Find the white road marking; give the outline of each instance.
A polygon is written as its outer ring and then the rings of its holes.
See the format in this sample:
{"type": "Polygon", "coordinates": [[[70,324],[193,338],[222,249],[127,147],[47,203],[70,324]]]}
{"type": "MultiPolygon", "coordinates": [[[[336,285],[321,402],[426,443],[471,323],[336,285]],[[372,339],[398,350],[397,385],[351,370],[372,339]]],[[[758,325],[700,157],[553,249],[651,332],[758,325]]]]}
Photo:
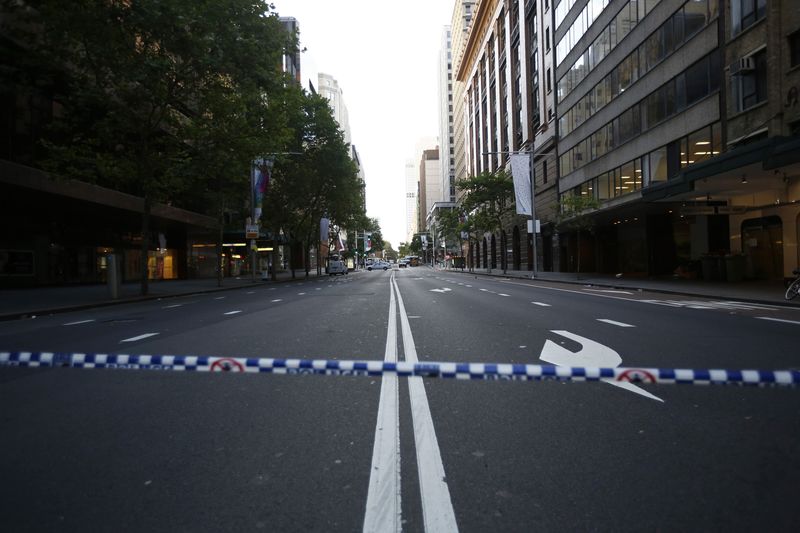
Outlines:
{"type": "MultiPolygon", "coordinates": [[[[579,367],[601,367],[614,368],[620,366],[622,359],[617,352],[608,347],[590,339],[579,336],[564,330],[550,330],[555,334],[566,337],[582,345],[578,352],[573,352],[547,339],[540,355],[541,360],[560,366],[579,367]]],[[[614,381],[603,379],[605,383],[622,388],[660,402],[664,401],[658,397],[631,383],[614,381]]]]}
{"type": "Polygon", "coordinates": [[[437,289],[432,289],[428,292],[437,292],[442,293],[449,292],[452,290],[449,288],[441,288],[443,289],[435,288],[437,289]]]}
{"type": "MultiPolygon", "coordinates": [[[[407,378],[408,382],[414,432],[424,529],[429,532],[457,532],[458,529],[433,422],[422,378],[415,376],[407,378]]],[[[403,348],[406,361],[417,364],[418,360],[413,337],[401,294],[395,280],[391,279],[397,297],[402,330],[403,348]]]]}
{"type": "Polygon", "coordinates": [[[160,333],[147,333],[134,337],[133,337],[126,339],[121,340],[120,342],[133,342],[147,338],[158,335],[160,333]]]}
{"type": "Polygon", "coordinates": [[[615,325],[621,327],[634,327],[636,326],[632,325],[612,320],[608,319],[597,319],[598,321],[613,325],[615,325]]]}
{"type": "Polygon", "coordinates": [[[270,301],[273,303],[278,302],[280,302],[282,301],[282,299],[274,299],[270,301]]]}
{"type": "Polygon", "coordinates": [[[224,313],[224,315],[232,315],[237,314],[243,312],[240,310],[236,310],[232,311],[224,313]]]}
{"type": "Polygon", "coordinates": [[[218,300],[225,299],[225,296],[220,296],[222,297],[216,297],[213,299],[218,300]]]}
{"type": "Polygon", "coordinates": [[[800,321],[794,321],[790,320],[773,318],[769,317],[755,317],[753,318],[764,320],[793,324],[800,325],[800,321]]]}
{"type": "Polygon", "coordinates": [[[69,326],[83,324],[88,323],[95,322],[95,319],[88,319],[86,320],[77,321],[61,324],[64,326],[69,326]]]}
{"type": "Polygon", "coordinates": [[[488,289],[482,288],[478,290],[480,290],[480,291],[484,292],[488,292],[488,289]]]}
{"type": "Polygon", "coordinates": [[[302,293],[298,293],[298,295],[306,295],[306,293],[304,292],[300,292],[302,293]]]}
{"type": "Polygon", "coordinates": [[[245,293],[247,294],[255,294],[255,291],[249,291],[247,292],[245,293]]]}
{"type": "Polygon", "coordinates": [[[174,305],[170,305],[162,307],[162,309],[168,309],[180,307],[183,305],[181,304],[172,304],[174,305]]]}
{"type": "Polygon", "coordinates": [[[408,315],[408,318],[411,319],[417,319],[421,318],[421,316],[415,315],[408,315]]]}
{"type": "Polygon", "coordinates": [[[530,303],[532,304],[543,307],[549,307],[552,305],[550,304],[549,304],[541,302],[536,302],[534,301],[530,303]]]}
{"type": "Polygon", "coordinates": [[[472,288],[472,285],[467,284],[466,287],[471,288],[472,288]]]}
{"type": "Polygon", "coordinates": [[[510,295],[503,293],[498,293],[499,296],[507,297],[511,296],[510,295]]]}
{"type": "MultiPolygon", "coordinates": [[[[402,532],[402,519],[400,471],[401,464],[400,455],[399,422],[399,390],[397,375],[384,374],[382,378],[378,414],[377,418],[363,531],[368,532],[402,532]]],[[[384,362],[397,362],[397,334],[396,301],[393,286],[390,282],[390,305],[384,362]]]]}
{"type": "Polygon", "coordinates": [[[585,288],[584,291],[597,292],[603,293],[618,294],[626,294],[631,295],[634,293],[627,291],[617,290],[599,289],[595,289],[585,288]]]}

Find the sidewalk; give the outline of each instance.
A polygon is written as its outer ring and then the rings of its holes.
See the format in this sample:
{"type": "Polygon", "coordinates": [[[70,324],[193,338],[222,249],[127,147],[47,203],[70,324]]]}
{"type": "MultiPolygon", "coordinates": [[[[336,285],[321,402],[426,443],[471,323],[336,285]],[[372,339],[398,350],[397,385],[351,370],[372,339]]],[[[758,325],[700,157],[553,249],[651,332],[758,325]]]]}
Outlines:
{"type": "MultiPolygon", "coordinates": [[[[687,279],[630,277],[593,273],[584,273],[538,272],[536,278],[537,282],[554,282],[611,289],[634,290],[644,290],[654,292],[709,298],[768,304],[772,305],[777,304],[800,308],[800,299],[796,298],[792,301],[785,301],[784,296],[786,288],[781,282],[753,280],[737,282],[719,282],[687,279]]],[[[511,279],[531,279],[531,271],[508,270],[505,274],[499,269],[474,269],[472,273],[465,269],[463,275],[503,277],[511,279]]],[[[438,270],[442,272],[462,274],[460,269],[438,270]]]]}
{"type": "MultiPolygon", "coordinates": [[[[305,280],[305,272],[301,270],[295,271],[296,279],[292,279],[290,270],[277,272],[277,282],[263,281],[257,276],[255,282],[248,275],[223,279],[223,287],[218,287],[217,279],[170,280],[150,281],[147,296],[140,296],[140,282],[123,283],[120,288],[120,297],[116,300],[111,298],[108,286],[104,284],[28,288],[24,289],[0,289],[0,321],[111,305],[201,293],[223,291],[241,288],[305,280]]],[[[314,270],[309,273],[309,279],[318,277],[314,270]]]]}

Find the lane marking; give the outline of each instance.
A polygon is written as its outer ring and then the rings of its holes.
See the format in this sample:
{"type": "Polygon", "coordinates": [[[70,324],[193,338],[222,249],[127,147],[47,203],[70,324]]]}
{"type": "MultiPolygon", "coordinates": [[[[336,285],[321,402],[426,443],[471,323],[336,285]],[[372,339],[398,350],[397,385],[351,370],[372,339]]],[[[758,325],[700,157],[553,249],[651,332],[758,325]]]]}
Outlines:
{"type": "Polygon", "coordinates": [[[162,309],[168,309],[180,307],[183,305],[181,304],[172,304],[174,305],[170,305],[162,307],[162,309]]]}
{"type": "Polygon", "coordinates": [[[88,319],[86,320],[77,321],[61,324],[64,326],[69,326],[83,324],[88,323],[95,322],[95,319],[88,319]]]}
{"type": "Polygon", "coordinates": [[[159,335],[159,333],[147,333],[138,336],[125,339],[124,339],[119,342],[133,342],[147,338],[154,336],[159,335]]]}
{"type": "MultiPolygon", "coordinates": [[[[400,435],[399,434],[399,388],[397,375],[384,374],[381,381],[381,389],[375,433],[366,508],[363,527],[363,531],[402,532],[400,435]]],[[[390,282],[390,304],[384,362],[397,363],[397,332],[396,301],[393,288],[390,282]]]]}
{"type": "Polygon", "coordinates": [[[304,292],[300,292],[302,293],[298,293],[298,295],[306,295],[306,293],[304,292]]]}
{"type": "Polygon", "coordinates": [[[762,320],[774,321],[777,322],[788,323],[798,325],[800,325],[800,321],[794,321],[790,320],[782,319],[767,317],[754,317],[754,318],[762,320]]]}
{"type": "Polygon", "coordinates": [[[245,293],[247,294],[255,294],[255,291],[249,291],[247,292],[245,293]]]}
{"type": "MultiPolygon", "coordinates": [[[[577,352],[573,352],[547,339],[540,355],[540,359],[558,366],[575,367],[602,367],[615,368],[621,365],[622,359],[616,351],[591,339],[585,338],[563,330],[550,330],[556,334],[568,338],[580,344],[582,348],[577,352]]],[[[609,384],[663,403],[662,399],[631,383],[603,379],[602,381],[609,384]]]]}
{"type": "Polygon", "coordinates": [[[236,310],[232,311],[224,313],[224,315],[232,315],[237,314],[243,312],[240,310],[236,310]]]}
{"type": "Polygon", "coordinates": [[[283,300],[281,299],[275,299],[271,300],[271,303],[280,302],[283,300]]]}
{"type": "Polygon", "coordinates": [[[612,320],[608,319],[597,319],[598,321],[617,326],[622,327],[631,328],[636,326],[632,325],[612,320]]]}
{"type": "Polygon", "coordinates": [[[435,288],[437,289],[432,289],[428,291],[430,292],[434,292],[443,293],[452,291],[452,289],[448,288],[441,288],[443,289],[435,288]]]}
{"type": "Polygon", "coordinates": [[[503,293],[498,293],[499,296],[507,297],[511,296],[510,295],[503,293]]]}
{"type": "Polygon", "coordinates": [[[489,292],[488,289],[482,288],[478,290],[481,290],[479,291],[485,292],[489,292]]]}
{"type": "MultiPolygon", "coordinates": [[[[420,491],[424,525],[424,530],[431,532],[457,532],[458,529],[433,422],[422,378],[417,376],[408,378],[409,395],[411,404],[420,491]]],[[[419,363],[408,318],[397,282],[392,278],[391,282],[396,293],[401,320],[403,348],[406,362],[419,363]]]]}
{"type": "MultiPolygon", "coordinates": [[[[632,302],[661,305],[676,307],[683,307],[689,304],[707,304],[703,307],[695,307],[693,308],[713,309],[715,308],[706,306],[714,302],[697,301],[660,300],[629,298],[605,294],[552,287],[533,284],[521,283],[513,281],[499,281],[502,283],[506,283],[523,287],[544,289],[553,291],[564,292],[575,294],[632,302]]],[[[778,310],[783,309],[798,310],[793,306],[785,306],[774,304],[767,306],[763,304],[751,304],[758,309],[771,310],[778,310]]],[[[740,305],[750,305],[742,302],[734,302],[740,305]]]]}
{"type": "Polygon", "coordinates": [[[551,307],[551,304],[544,303],[542,302],[538,302],[532,301],[531,304],[532,304],[543,307],[551,307]]]}
{"type": "Polygon", "coordinates": [[[593,289],[587,288],[582,290],[586,291],[595,292],[614,294],[626,294],[631,295],[634,293],[627,291],[618,290],[600,289],[593,289]]]}
{"type": "Polygon", "coordinates": [[[225,296],[219,296],[221,297],[216,297],[213,299],[218,300],[225,299],[225,296]]]}

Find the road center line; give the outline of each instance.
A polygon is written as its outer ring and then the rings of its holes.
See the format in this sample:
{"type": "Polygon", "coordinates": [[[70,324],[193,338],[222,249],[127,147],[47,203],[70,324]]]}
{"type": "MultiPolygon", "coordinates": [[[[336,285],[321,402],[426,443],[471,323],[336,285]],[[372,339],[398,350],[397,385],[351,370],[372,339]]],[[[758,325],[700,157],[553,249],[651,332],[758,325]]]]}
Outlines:
{"type": "MultiPolygon", "coordinates": [[[[402,531],[401,502],[399,418],[399,394],[398,379],[396,375],[383,374],[382,380],[371,467],[369,485],[363,531],[368,532],[378,531],[383,532],[393,531],[398,532],[402,531]]],[[[390,305],[384,362],[397,362],[397,331],[396,302],[394,292],[390,281],[390,305]]]]}
{"type": "Polygon", "coordinates": [[[598,321],[613,325],[617,325],[616,326],[629,328],[630,327],[634,327],[636,326],[632,325],[612,320],[608,319],[597,319],[598,321]]]}
{"type": "MultiPolygon", "coordinates": [[[[437,440],[422,377],[409,377],[408,382],[414,432],[424,529],[429,532],[457,532],[458,529],[437,440]]],[[[403,347],[406,362],[418,363],[418,360],[413,337],[401,294],[395,280],[391,279],[398,301],[402,331],[403,347]]]]}
{"type": "Polygon", "coordinates": [[[88,319],[86,320],[77,321],[61,324],[64,326],[69,326],[82,324],[94,322],[96,320],[94,319],[88,319]]]}

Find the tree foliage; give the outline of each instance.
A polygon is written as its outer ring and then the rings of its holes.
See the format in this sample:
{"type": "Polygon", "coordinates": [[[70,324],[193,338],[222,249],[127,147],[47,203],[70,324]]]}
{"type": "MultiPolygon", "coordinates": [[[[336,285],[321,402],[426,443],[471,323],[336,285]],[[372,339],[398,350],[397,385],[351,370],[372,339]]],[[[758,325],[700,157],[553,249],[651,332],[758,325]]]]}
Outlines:
{"type": "Polygon", "coordinates": [[[473,233],[477,241],[483,232],[494,232],[502,229],[504,220],[516,210],[512,201],[514,188],[511,176],[502,169],[492,173],[486,172],[458,181],[457,186],[464,194],[462,201],[462,207],[467,213],[467,220],[464,227],[466,231],[473,233]]]}
{"type": "Polygon", "coordinates": [[[587,195],[566,194],[561,197],[560,208],[556,216],[556,227],[559,232],[569,232],[573,231],[576,233],[577,251],[577,273],[580,274],[580,237],[582,231],[591,231],[595,223],[593,217],[589,214],[600,206],[599,202],[594,197],[587,195]]]}

